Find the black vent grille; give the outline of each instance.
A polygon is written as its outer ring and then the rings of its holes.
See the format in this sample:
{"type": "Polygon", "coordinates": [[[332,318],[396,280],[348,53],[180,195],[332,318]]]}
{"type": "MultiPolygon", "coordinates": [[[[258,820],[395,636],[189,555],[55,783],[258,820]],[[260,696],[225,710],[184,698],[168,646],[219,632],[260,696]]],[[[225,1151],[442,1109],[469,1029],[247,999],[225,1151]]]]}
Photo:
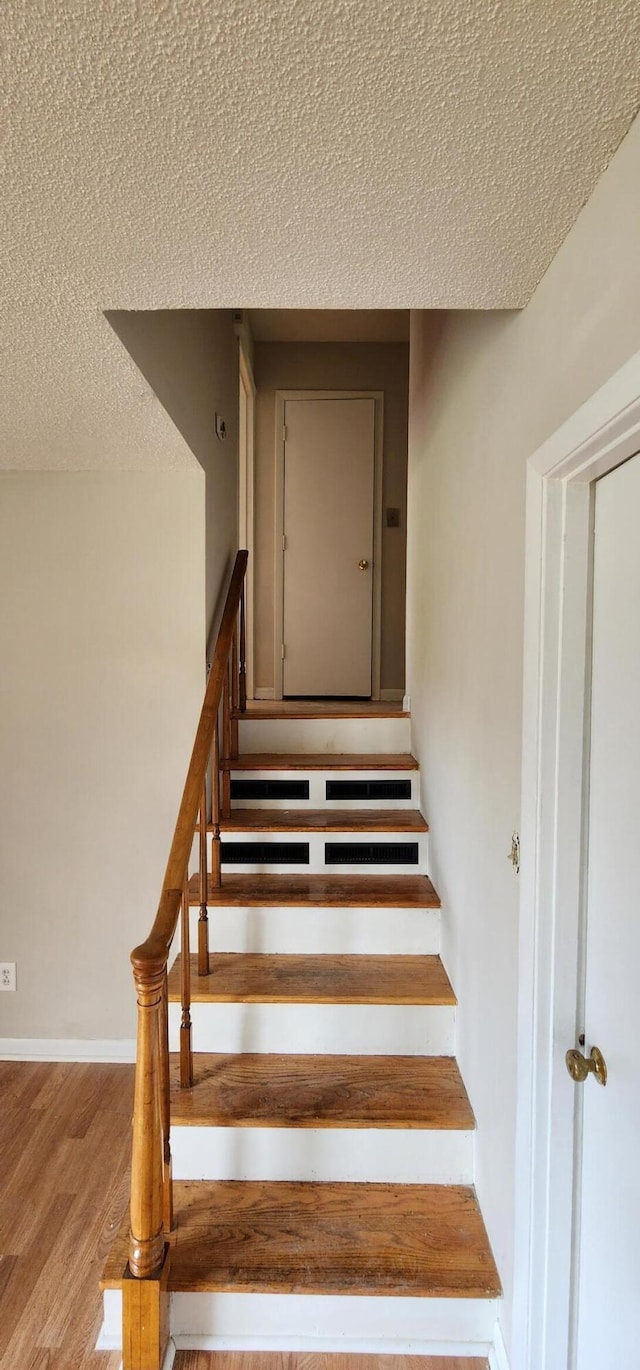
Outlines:
{"type": "Polygon", "coordinates": [[[296,842],[224,841],[221,844],[221,859],[223,863],[236,864],[309,864],[309,842],[296,842]]]}
{"type": "Polygon", "coordinates": [[[416,865],[419,860],[419,847],[417,842],[326,842],[325,847],[325,865],[345,864],[416,865]]]}
{"type": "Polygon", "coordinates": [[[330,780],[326,782],[326,800],[370,800],[381,799],[394,800],[411,799],[411,780],[392,780],[330,780]]]}
{"type": "Polygon", "coordinates": [[[236,779],[231,778],[231,799],[244,800],[266,800],[270,799],[293,800],[309,800],[309,780],[290,780],[236,779]]]}

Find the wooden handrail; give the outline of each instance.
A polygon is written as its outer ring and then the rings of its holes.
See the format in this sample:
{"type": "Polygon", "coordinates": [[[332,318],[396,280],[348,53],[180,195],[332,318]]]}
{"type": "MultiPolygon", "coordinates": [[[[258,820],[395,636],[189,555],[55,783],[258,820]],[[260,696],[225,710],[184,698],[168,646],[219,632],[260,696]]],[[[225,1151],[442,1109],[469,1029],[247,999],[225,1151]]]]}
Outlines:
{"type": "Polygon", "coordinates": [[[151,967],[168,956],[178,921],[184,876],[189,858],[208,766],[222,693],[227,671],[236,618],[239,611],[249,552],[241,550],[237,554],[217,639],[171,847],[157,913],[149,937],[130,954],[133,967],[151,967]]]}
{"type": "MultiPolygon", "coordinates": [[[[217,638],[156,916],[149,937],[131,952],[138,1007],[138,1026],[133,1131],[129,1273],[137,1280],[156,1279],[169,1260],[166,1236],[172,1222],[172,1195],[169,1092],[169,1060],[167,1018],[167,965],[171,945],[182,912],[182,948],[180,1058],[180,1081],[183,1088],[193,1084],[190,1011],[189,865],[198,819],[200,827],[198,853],[200,919],[198,930],[198,973],[209,973],[207,901],[207,776],[211,760],[212,876],[214,883],[220,885],[220,709],[222,700],[225,757],[234,752],[230,724],[230,699],[244,701],[237,675],[244,672],[244,581],[249,553],[243,549],[237,553],[217,638]]],[[[227,778],[222,807],[229,802],[227,778]]],[[[124,1308],[136,1305],[130,1292],[124,1308]]]]}

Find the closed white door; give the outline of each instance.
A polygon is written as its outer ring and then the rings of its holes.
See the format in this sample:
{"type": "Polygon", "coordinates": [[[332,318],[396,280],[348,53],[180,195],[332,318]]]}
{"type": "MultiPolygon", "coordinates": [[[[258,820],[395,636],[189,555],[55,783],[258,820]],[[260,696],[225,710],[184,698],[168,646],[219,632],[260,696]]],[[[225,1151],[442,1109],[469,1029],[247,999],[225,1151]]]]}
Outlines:
{"type": "Polygon", "coordinates": [[[283,692],[285,696],[371,696],[372,687],[373,529],[374,512],[375,402],[373,398],[287,400],[285,405],[284,512],[283,692]]]}
{"type": "Polygon", "coordinates": [[[640,1057],[638,1029],[640,957],[640,455],[603,478],[596,486],[593,613],[593,654],[584,1028],[586,1057],[595,1045],[603,1054],[609,1074],[604,1089],[591,1076],[577,1086],[583,1103],[580,1194],[577,1231],[577,1322],[575,1363],[578,1370],[638,1370],[640,1364],[640,1057]]]}

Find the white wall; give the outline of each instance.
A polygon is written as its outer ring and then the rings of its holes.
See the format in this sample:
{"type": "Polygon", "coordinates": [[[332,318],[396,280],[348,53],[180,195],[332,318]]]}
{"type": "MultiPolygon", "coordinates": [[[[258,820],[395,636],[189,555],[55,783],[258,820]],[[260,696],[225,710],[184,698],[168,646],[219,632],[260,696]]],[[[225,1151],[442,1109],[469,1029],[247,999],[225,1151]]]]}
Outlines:
{"type": "Polygon", "coordinates": [[[532,451],[640,346],[640,122],[636,122],[523,313],[451,314],[434,340],[432,316],[413,314],[410,387],[408,529],[408,686],[412,702],[414,747],[422,765],[423,807],[430,822],[433,877],[443,899],[444,957],[459,999],[458,1054],[477,1118],[477,1187],[505,1289],[504,1323],[508,1340],[513,1282],[513,1177],[515,1132],[518,882],[507,862],[511,833],[519,824],[520,788],[525,462],[532,451]]]}
{"type": "Polygon", "coordinates": [[[105,315],[206,473],[206,630],[210,645],[215,635],[238,543],[238,421],[239,395],[238,346],[231,310],[193,309],[110,311],[105,315]],[[224,418],[227,435],[223,442],[215,436],[215,413],[224,418]]]}
{"type": "Polygon", "coordinates": [[[193,473],[5,473],[0,476],[0,692],[0,960],[17,962],[18,993],[0,995],[0,1037],[57,1038],[132,1038],[135,1030],[135,1001],[128,956],[154,918],[204,685],[204,474],[195,467],[193,473]]]}

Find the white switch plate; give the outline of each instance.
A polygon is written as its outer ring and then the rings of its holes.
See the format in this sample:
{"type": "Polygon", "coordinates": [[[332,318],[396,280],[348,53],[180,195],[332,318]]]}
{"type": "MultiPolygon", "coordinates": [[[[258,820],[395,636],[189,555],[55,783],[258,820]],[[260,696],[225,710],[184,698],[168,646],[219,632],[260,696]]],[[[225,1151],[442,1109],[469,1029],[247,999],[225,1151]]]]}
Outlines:
{"type": "Polygon", "coordinates": [[[16,963],[0,963],[0,991],[16,991],[16,963]]]}

